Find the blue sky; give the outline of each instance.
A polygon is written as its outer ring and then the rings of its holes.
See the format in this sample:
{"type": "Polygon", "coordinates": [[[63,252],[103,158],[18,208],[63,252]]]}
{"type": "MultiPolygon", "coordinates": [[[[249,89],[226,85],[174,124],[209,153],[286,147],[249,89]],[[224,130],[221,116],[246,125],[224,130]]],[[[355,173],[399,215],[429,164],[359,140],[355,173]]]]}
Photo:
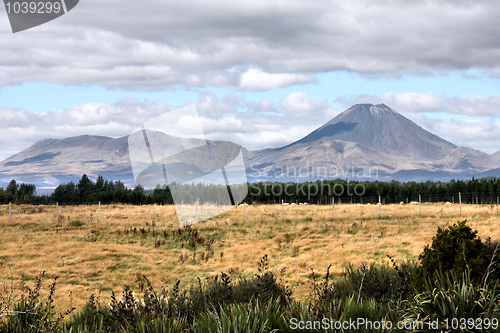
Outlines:
{"type": "Polygon", "coordinates": [[[195,100],[200,92],[212,92],[220,97],[231,94],[239,94],[250,100],[257,101],[268,99],[276,103],[295,91],[301,91],[314,98],[328,100],[341,108],[348,106],[335,100],[339,97],[357,96],[366,94],[379,95],[389,92],[396,93],[414,92],[423,94],[432,93],[453,97],[462,98],[472,94],[487,96],[496,96],[500,90],[500,80],[489,77],[487,72],[470,70],[472,71],[451,73],[447,75],[423,76],[410,76],[383,78],[371,78],[352,72],[342,71],[338,72],[324,73],[317,75],[317,82],[258,92],[243,92],[215,87],[194,88],[187,90],[182,87],[173,87],[167,90],[150,92],[112,89],[96,85],[86,85],[76,86],[39,82],[29,82],[18,85],[0,88],[0,98],[3,107],[18,108],[23,108],[31,112],[48,112],[69,108],[77,104],[94,103],[103,103],[112,104],[127,98],[131,98],[169,104],[175,107],[181,107],[195,100]],[[27,94],[30,98],[26,99],[27,94]]]}
{"type": "Polygon", "coordinates": [[[194,0],[172,3],[155,0],[146,3],[86,0],[66,15],[40,26],[13,35],[5,11],[0,12],[0,161],[46,138],[58,138],[86,134],[116,137],[127,135],[137,125],[169,110],[191,104],[196,105],[206,124],[205,131],[209,138],[232,140],[250,149],[281,146],[301,138],[352,105],[358,103],[386,104],[426,129],[456,144],[492,153],[500,150],[500,34],[495,23],[500,15],[500,8],[491,2],[467,3],[448,0],[436,2],[369,2],[361,0],[345,2],[257,1],[247,2],[221,1],[216,5],[194,0]]]}

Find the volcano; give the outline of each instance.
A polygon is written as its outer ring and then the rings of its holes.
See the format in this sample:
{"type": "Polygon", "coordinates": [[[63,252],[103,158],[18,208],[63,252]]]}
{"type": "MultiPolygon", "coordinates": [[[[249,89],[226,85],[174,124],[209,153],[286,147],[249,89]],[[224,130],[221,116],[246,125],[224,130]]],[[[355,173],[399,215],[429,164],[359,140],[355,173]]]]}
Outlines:
{"type": "Polygon", "coordinates": [[[467,177],[499,167],[497,155],[491,155],[469,148],[457,146],[429,132],[384,104],[358,104],[351,107],[303,138],[284,147],[248,152],[248,165],[250,178],[256,180],[281,180],[288,181],[295,179],[310,180],[338,178],[418,180],[436,180],[467,177]]]}

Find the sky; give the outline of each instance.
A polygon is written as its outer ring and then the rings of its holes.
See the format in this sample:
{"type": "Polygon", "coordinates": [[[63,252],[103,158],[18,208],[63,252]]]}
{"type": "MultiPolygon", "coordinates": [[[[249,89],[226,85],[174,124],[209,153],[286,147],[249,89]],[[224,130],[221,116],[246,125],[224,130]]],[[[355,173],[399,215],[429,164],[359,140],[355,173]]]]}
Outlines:
{"type": "Polygon", "coordinates": [[[51,22],[13,34],[4,8],[0,5],[0,161],[44,139],[82,135],[125,136],[141,123],[176,108],[195,104],[202,119],[207,138],[230,140],[251,149],[282,146],[301,138],[354,104],[361,103],[384,103],[429,131],[453,143],[492,153],[500,150],[500,33],[498,26],[500,7],[493,1],[444,0],[424,1],[303,1],[287,0],[219,1],[215,2],[187,0],[181,1],[149,0],[142,1],[82,0],[73,10],[51,22]]]}

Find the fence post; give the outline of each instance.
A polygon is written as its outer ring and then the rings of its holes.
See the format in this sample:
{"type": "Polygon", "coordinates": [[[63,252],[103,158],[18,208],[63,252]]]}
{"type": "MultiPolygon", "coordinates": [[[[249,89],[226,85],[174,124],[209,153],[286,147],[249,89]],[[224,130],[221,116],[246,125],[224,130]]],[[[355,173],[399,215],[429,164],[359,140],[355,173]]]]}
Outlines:
{"type": "Polygon", "coordinates": [[[334,201],[334,197],[332,195],[332,215],[334,218],[335,212],[335,210],[334,205],[335,205],[334,201]]]}
{"type": "Polygon", "coordinates": [[[421,209],[422,211],[421,205],[422,207],[421,195],[419,195],[419,215],[421,215],[421,209]]]}
{"type": "Polygon", "coordinates": [[[460,210],[460,214],[462,214],[462,205],[461,192],[459,192],[459,200],[460,210]]]}
{"type": "Polygon", "coordinates": [[[12,222],[12,205],[10,201],[9,204],[9,222],[12,222]]]}
{"type": "Polygon", "coordinates": [[[379,218],[381,218],[381,196],[379,196],[379,218]]]}
{"type": "Polygon", "coordinates": [[[56,225],[58,222],[59,215],[58,202],[56,202],[56,203],[56,225]]]}

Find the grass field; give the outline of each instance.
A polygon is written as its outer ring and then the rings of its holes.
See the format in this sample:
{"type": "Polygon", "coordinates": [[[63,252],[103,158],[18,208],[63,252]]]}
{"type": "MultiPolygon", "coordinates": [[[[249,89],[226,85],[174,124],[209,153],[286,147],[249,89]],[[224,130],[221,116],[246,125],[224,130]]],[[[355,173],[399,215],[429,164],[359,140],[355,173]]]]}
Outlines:
{"type": "Polygon", "coordinates": [[[144,274],[156,286],[167,285],[168,289],[179,279],[184,287],[197,282],[197,278],[212,279],[223,270],[234,278],[254,276],[261,257],[267,253],[275,269],[283,271],[283,276],[298,298],[305,297],[311,291],[312,270],[323,275],[328,265],[332,264],[331,272],[334,277],[341,277],[344,264],[377,261],[388,261],[387,254],[399,261],[417,259],[425,245],[431,242],[438,226],[444,227],[465,219],[472,228],[478,230],[481,238],[500,239],[500,206],[464,205],[461,215],[458,204],[423,204],[421,216],[418,204],[383,205],[380,219],[378,205],[336,205],[333,219],[331,206],[299,205],[286,205],[284,221],[281,205],[267,205],[247,206],[247,221],[245,222],[243,207],[236,207],[220,216],[193,226],[188,230],[180,229],[173,206],[152,206],[152,221],[149,223],[149,206],[110,205],[101,207],[101,223],[97,222],[97,206],[59,206],[59,221],[56,223],[55,206],[13,206],[12,222],[9,222],[8,206],[0,206],[0,271],[9,283],[11,272],[15,288],[19,289],[22,280],[28,285],[44,270],[46,290],[52,279],[57,278],[56,301],[59,309],[68,307],[71,292],[74,306],[81,309],[92,292],[101,292],[103,300],[109,299],[111,289],[120,294],[126,284],[137,290],[140,273],[144,274]]]}

